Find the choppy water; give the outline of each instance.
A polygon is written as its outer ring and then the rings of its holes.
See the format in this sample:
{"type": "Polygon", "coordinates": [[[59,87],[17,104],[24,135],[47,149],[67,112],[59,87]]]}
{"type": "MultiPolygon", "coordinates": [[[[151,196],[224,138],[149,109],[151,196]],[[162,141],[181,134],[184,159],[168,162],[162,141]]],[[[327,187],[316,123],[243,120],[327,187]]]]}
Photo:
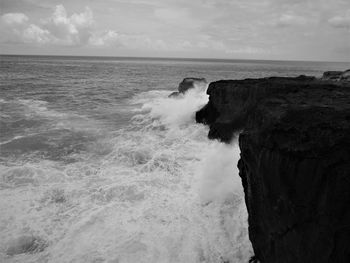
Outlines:
{"type": "Polygon", "coordinates": [[[236,166],[239,155],[237,144],[225,145],[206,139],[207,127],[194,123],[194,113],[208,101],[204,89],[199,88],[188,93],[183,99],[172,99],[167,97],[184,77],[205,77],[209,81],[221,79],[255,77],[278,75],[293,76],[301,74],[320,75],[323,71],[331,69],[344,69],[350,65],[335,63],[305,63],[297,62],[156,60],[143,59],[40,57],[1,56],[0,75],[1,84],[0,99],[0,262],[208,262],[247,262],[252,253],[247,233],[247,216],[242,189],[236,166]]]}

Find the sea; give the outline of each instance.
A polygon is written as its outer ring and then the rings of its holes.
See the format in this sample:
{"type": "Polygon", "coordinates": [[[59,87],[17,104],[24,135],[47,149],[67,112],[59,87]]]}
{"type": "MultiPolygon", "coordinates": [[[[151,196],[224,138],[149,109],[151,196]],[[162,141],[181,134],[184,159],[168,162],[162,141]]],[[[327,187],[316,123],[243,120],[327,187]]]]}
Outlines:
{"type": "Polygon", "coordinates": [[[247,214],[242,187],[237,167],[240,153],[236,139],[230,145],[207,139],[208,127],[194,121],[195,112],[207,103],[206,86],[198,86],[179,98],[168,98],[184,77],[204,77],[209,82],[224,79],[236,79],[281,76],[313,75],[319,77],[327,70],[344,70],[350,67],[350,63],[319,62],[146,58],[24,56],[1,55],[0,63],[0,262],[109,263],[189,263],[193,262],[212,263],[246,263],[253,254],[248,235],[247,214]]]}

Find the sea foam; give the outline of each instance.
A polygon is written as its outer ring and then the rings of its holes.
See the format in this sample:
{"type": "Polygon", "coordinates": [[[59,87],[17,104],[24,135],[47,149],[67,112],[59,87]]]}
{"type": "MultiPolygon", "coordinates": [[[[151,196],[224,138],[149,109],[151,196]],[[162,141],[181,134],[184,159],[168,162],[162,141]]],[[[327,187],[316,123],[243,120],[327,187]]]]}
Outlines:
{"type": "Polygon", "coordinates": [[[133,105],[135,115],[126,128],[111,132],[107,137],[96,143],[91,152],[79,154],[78,161],[61,165],[55,162],[46,161],[36,162],[24,167],[15,167],[3,169],[0,179],[5,188],[0,192],[0,200],[2,209],[1,224],[0,259],[7,262],[181,262],[246,262],[252,254],[247,232],[247,217],[242,188],[236,165],[239,155],[238,144],[225,145],[216,141],[208,141],[206,127],[195,123],[194,113],[207,102],[208,98],[203,90],[193,89],[180,98],[168,98],[169,91],[151,91],[138,94],[127,103],[133,105]],[[10,255],[6,252],[22,244],[13,244],[23,236],[35,237],[39,240],[45,240],[45,246],[39,250],[34,250],[29,253],[24,249],[10,255]]]}

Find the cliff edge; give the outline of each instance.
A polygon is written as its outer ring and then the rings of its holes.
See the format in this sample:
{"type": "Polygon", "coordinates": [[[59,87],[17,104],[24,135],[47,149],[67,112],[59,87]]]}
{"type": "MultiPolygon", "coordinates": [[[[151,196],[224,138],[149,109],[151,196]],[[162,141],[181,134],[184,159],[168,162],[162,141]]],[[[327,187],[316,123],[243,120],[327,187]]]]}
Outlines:
{"type": "Polygon", "coordinates": [[[284,78],[278,77],[258,79],[234,80],[224,80],[211,83],[208,88],[209,100],[208,104],[196,113],[196,121],[210,126],[209,138],[221,140],[228,143],[239,132],[239,144],[241,151],[241,158],[238,165],[245,193],[245,199],[249,216],[249,236],[255,252],[255,258],[262,262],[272,263],[335,262],[350,262],[350,82],[319,79],[312,77],[301,76],[294,78],[284,78]]]}

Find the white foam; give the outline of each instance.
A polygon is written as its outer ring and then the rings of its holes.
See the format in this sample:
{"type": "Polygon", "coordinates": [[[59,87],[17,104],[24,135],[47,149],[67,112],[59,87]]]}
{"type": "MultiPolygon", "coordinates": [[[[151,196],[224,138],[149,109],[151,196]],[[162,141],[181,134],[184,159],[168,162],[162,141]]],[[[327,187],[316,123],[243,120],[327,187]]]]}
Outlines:
{"type": "Polygon", "coordinates": [[[223,201],[242,196],[242,188],[237,166],[239,158],[239,149],[236,142],[234,142],[230,145],[215,142],[209,145],[202,160],[199,165],[199,169],[198,173],[201,174],[199,189],[202,201],[202,202],[207,203],[213,201],[223,201]]]}
{"type": "Polygon", "coordinates": [[[194,90],[179,99],[167,98],[169,92],[153,91],[137,95],[133,100],[137,114],[126,129],[116,131],[108,140],[108,149],[102,159],[88,154],[81,156],[79,162],[64,165],[45,161],[34,163],[24,167],[2,168],[1,182],[7,185],[0,192],[0,204],[2,212],[0,216],[0,261],[19,262],[174,262],[246,262],[252,253],[247,233],[247,215],[243,199],[242,189],[236,166],[239,154],[238,145],[225,145],[207,139],[207,127],[194,123],[194,112],[207,102],[206,93],[194,90]],[[9,256],[5,254],[8,243],[19,237],[29,235],[45,241],[46,247],[42,252],[9,256]]]}
{"type": "MultiPolygon", "coordinates": [[[[25,136],[18,135],[20,136],[14,136],[12,139],[1,142],[0,141],[0,145],[6,144],[19,139],[23,138],[25,136]]],[[[30,136],[33,134],[28,135],[30,136]]]]}
{"type": "MultiPolygon", "coordinates": [[[[201,108],[208,100],[208,96],[203,90],[199,88],[195,88],[190,90],[183,95],[179,98],[173,98],[155,96],[153,96],[157,94],[152,94],[149,98],[145,99],[145,98],[138,99],[138,102],[143,102],[142,111],[145,112],[149,111],[152,118],[156,118],[160,120],[164,124],[172,127],[176,127],[187,124],[193,123],[193,119],[195,112],[201,108]]],[[[163,92],[157,93],[163,95],[163,92]]],[[[168,95],[168,91],[165,93],[168,95]]]]}
{"type": "Polygon", "coordinates": [[[29,99],[19,99],[17,102],[27,108],[26,115],[29,116],[33,115],[33,114],[49,118],[62,117],[66,116],[64,115],[66,114],[52,110],[47,107],[48,103],[46,101],[29,99]]]}

